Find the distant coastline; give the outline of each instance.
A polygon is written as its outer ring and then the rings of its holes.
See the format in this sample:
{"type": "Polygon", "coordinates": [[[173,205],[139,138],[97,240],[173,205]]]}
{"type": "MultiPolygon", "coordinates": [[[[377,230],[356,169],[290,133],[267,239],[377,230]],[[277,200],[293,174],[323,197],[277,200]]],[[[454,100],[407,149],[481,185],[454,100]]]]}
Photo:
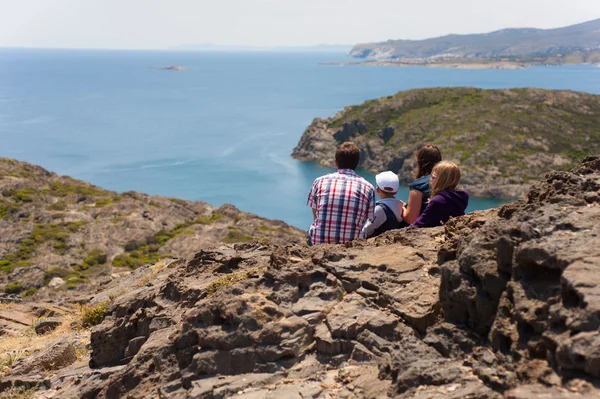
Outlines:
{"type": "Polygon", "coordinates": [[[579,65],[600,65],[600,18],[574,25],[551,29],[523,28],[509,28],[487,33],[467,34],[453,34],[421,40],[389,40],[384,42],[356,44],[348,55],[358,60],[355,65],[388,66],[419,66],[439,68],[482,69],[519,69],[536,66],[579,65]]]}
{"type": "Polygon", "coordinates": [[[472,69],[476,70],[483,69],[500,69],[509,70],[524,69],[533,66],[539,66],[545,64],[531,64],[504,62],[475,62],[465,63],[453,62],[443,63],[407,62],[392,60],[385,61],[381,60],[376,61],[361,61],[339,62],[330,62],[322,63],[319,65],[332,66],[366,66],[389,67],[414,67],[437,68],[464,69],[472,69]]]}
{"type": "MultiPolygon", "coordinates": [[[[523,58],[515,60],[511,59],[481,58],[448,58],[426,59],[391,59],[352,61],[330,62],[321,63],[321,65],[336,66],[366,66],[389,67],[414,67],[437,68],[464,69],[471,69],[475,70],[488,69],[515,70],[538,66],[584,65],[590,65],[600,67],[600,63],[596,61],[588,61],[579,57],[565,57],[561,59],[554,57],[546,58],[523,58]]],[[[600,53],[596,53],[599,57],[600,53]]]]}

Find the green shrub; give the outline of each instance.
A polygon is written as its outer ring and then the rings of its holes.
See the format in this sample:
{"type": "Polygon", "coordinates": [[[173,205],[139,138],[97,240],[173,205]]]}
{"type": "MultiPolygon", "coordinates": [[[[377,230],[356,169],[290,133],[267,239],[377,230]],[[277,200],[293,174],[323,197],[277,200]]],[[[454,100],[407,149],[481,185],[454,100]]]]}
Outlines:
{"type": "Polygon", "coordinates": [[[15,214],[19,211],[20,207],[16,205],[11,203],[7,203],[3,201],[0,201],[0,220],[5,218],[11,215],[15,214]]]}
{"type": "Polygon", "coordinates": [[[60,200],[56,202],[49,205],[48,204],[47,210],[56,211],[65,211],[67,208],[67,202],[62,200],[60,200]]]}
{"type": "MultiPolygon", "coordinates": [[[[26,260],[31,258],[37,246],[47,242],[53,242],[54,249],[59,253],[64,253],[66,250],[66,241],[71,234],[79,230],[86,223],[82,221],[65,223],[47,225],[43,224],[36,224],[29,238],[21,240],[20,247],[17,253],[12,255],[14,259],[26,260]]],[[[7,260],[12,260],[7,256],[7,260]]]]}
{"type": "Polygon", "coordinates": [[[83,305],[81,308],[81,323],[84,328],[91,327],[100,324],[104,320],[108,306],[110,301],[106,301],[96,305],[83,305]]]}
{"type": "Polygon", "coordinates": [[[86,284],[89,283],[89,279],[85,277],[79,275],[75,275],[77,276],[71,277],[67,280],[65,285],[67,289],[73,289],[77,287],[82,284],[86,284]]]}
{"type": "Polygon", "coordinates": [[[6,285],[4,291],[8,294],[17,294],[25,290],[24,289],[24,288],[20,282],[15,282],[17,283],[11,283],[6,285]]]}
{"type": "Polygon", "coordinates": [[[73,184],[66,183],[61,181],[58,181],[51,184],[49,189],[44,190],[44,193],[50,194],[54,196],[61,197],[65,197],[71,195],[100,196],[104,196],[110,193],[109,192],[95,187],[86,185],[81,182],[73,182],[73,184]]]}
{"type": "Polygon", "coordinates": [[[56,268],[52,268],[45,271],[44,274],[43,284],[46,285],[55,277],[59,277],[63,279],[67,279],[74,274],[74,272],[70,270],[64,268],[58,267],[54,267],[56,268]]]}
{"type": "Polygon", "coordinates": [[[8,274],[12,271],[13,266],[12,262],[6,259],[2,259],[1,261],[0,259],[0,271],[1,269],[3,273],[8,274]]]}
{"type": "Polygon", "coordinates": [[[98,198],[100,199],[96,200],[95,205],[96,208],[100,208],[108,205],[113,204],[113,200],[109,198],[98,198]]]}
{"type": "Polygon", "coordinates": [[[15,260],[11,253],[4,259],[0,260],[0,269],[3,273],[7,274],[11,273],[13,269],[20,267],[28,267],[32,265],[31,261],[19,260],[15,260]]]}
{"type": "Polygon", "coordinates": [[[224,239],[222,240],[227,243],[246,242],[256,240],[259,238],[249,235],[248,235],[232,227],[229,227],[229,229],[228,233],[224,239]]]}
{"type": "Polygon", "coordinates": [[[28,188],[23,188],[25,189],[18,190],[14,189],[10,189],[9,192],[10,196],[12,196],[15,201],[25,203],[33,202],[34,198],[37,194],[37,193],[34,189],[28,188]]]}
{"type": "Polygon", "coordinates": [[[161,256],[156,252],[150,252],[147,246],[143,246],[133,251],[128,252],[118,255],[113,259],[112,264],[115,267],[127,267],[131,269],[135,269],[147,264],[156,262],[161,256]]]}
{"type": "Polygon", "coordinates": [[[180,224],[170,230],[164,230],[157,233],[156,234],[141,241],[132,241],[126,244],[124,253],[117,256],[112,260],[112,265],[116,267],[126,267],[134,269],[147,264],[155,262],[168,255],[158,253],[161,247],[180,234],[195,234],[188,229],[195,224],[210,224],[225,217],[222,214],[214,213],[212,215],[198,218],[194,220],[180,224]]]}
{"type": "Polygon", "coordinates": [[[195,223],[202,224],[211,224],[225,217],[224,216],[224,215],[217,213],[215,213],[211,214],[213,215],[200,217],[190,224],[197,224],[195,223]]]}
{"type": "Polygon", "coordinates": [[[24,297],[33,297],[37,292],[38,291],[37,288],[33,287],[31,287],[26,290],[26,291],[21,294],[24,297]]]}
{"type": "Polygon", "coordinates": [[[107,256],[105,252],[104,254],[104,251],[100,249],[92,249],[88,254],[88,255],[84,260],[84,266],[89,267],[104,264],[107,262],[107,256]]]}

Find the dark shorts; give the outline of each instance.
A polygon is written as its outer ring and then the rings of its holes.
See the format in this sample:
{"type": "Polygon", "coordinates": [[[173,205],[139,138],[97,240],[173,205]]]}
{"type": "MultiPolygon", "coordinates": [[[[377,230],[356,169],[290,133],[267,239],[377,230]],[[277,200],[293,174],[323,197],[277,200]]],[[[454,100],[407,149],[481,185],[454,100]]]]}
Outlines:
{"type": "Polygon", "coordinates": [[[306,240],[307,238],[306,242],[308,246],[313,246],[313,244],[311,238],[309,234],[309,232],[307,232],[306,240]]]}

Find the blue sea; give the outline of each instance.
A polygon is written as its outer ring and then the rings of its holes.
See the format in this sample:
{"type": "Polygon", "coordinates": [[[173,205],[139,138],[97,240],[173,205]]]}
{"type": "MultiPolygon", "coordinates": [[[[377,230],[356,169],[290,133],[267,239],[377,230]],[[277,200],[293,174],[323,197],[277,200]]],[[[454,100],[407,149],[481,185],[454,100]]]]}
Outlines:
{"type": "MultiPolygon", "coordinates": [[[[201,200],[216,205],[230,203],[245,211],[284,221],[304,229],[310,225],[311,213],[305,204],[312,180],[328,171],[311,164],[292,160],[290,153],[313,118],[331,116],[346,106],[412,88],[446,86],[471,86],[485,88],[531,87],[574,90],[600,93],[600,68],[592,66],[541,67],[522,70],[472,70],[319,65],[324,62],[345,60],[341,53],[214,53],[162,51],[107,51],[0,49],[0,156],[15,158],[119,192],[132,190],[191,200],[201,200]],[[168,71],[155,69],[172,65],[186,66],[188,71],[168,71]]],[[[499,200],[471,198],[470,210],[498,206],[499,200]]],[[[407,192],[405,188],[398,195],[406,201],[407,192]]],[[[364,175],[373,182],[373,175],[364,175]]]]}

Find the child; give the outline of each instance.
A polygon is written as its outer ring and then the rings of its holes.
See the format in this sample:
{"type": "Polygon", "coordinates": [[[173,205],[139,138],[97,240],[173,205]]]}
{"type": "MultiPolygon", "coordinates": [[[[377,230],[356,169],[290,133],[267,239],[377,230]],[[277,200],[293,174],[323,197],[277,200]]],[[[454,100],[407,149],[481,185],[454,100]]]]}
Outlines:
{"type": "Polygon", "coordinates": [[[400,227],[402,220],[402,212],[404,203],[398,199],[394,197],[398,190],[399,186],[399,180],[397,175],[390,171],[380,173],[376,177],[376,192],[381,200],[376,202],[373,220],[368,220],[362,230],[363,236],[366,238],[374,237],[386,231],[400,227]]]}
{"type": "Polygon", "coordinates": [[[458,165],[448,162],[439,162],[433,169],[430,182],[431,190],[431,198],[426,208],[416,221],[411,225],[417,227],[434,227],[443,225],[452,217],[458,217],[464,215],[468,204],[469,196],[466,191],[456,189],[460,181],[461,174],[458,165]]]}

